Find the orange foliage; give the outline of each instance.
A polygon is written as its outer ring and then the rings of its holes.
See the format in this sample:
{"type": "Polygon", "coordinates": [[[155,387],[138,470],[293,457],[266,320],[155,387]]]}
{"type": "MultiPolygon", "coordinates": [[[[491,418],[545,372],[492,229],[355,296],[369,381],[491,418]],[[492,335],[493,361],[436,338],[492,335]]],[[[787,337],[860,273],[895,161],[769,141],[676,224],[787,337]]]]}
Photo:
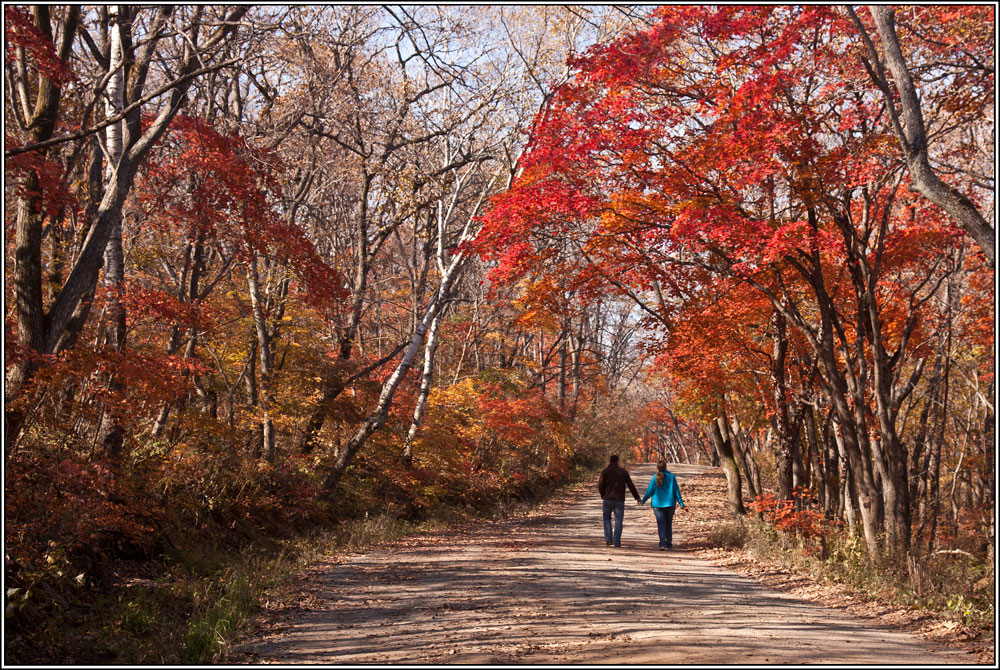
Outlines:
{"type": "Polygon", "coordinates": [[[770,494],[762,494],[749,503],[749,508],[778,530],[795,534],[807,542],[828,536],[835,529],[835,524],[829,521],[818,511],[803,508],[803,501],[811,497],[810,491],[797,486],[794,492],[795,500],[782,500],[770,494]]]}

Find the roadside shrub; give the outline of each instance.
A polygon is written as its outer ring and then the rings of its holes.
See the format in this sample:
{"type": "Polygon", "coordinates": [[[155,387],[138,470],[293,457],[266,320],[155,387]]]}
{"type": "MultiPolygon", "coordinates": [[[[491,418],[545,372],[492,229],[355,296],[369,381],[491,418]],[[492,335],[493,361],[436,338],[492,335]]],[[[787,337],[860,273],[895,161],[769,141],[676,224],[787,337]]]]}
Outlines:
{"type": "Polygon", "coordinates": [[[724,548],[743,548],[746,544],[749,538],[750,532],[746,523],[741,519],[737,519],[718,524],[709,531],[708,536],[708,540],[711,545],[724,548]]]}
{"type": "Polygon", "coordinates": [[[826,553],[826,540],[835,527],[833,523],[827,520],[822,513],[804,507],[801,502],[810,498],[809,490],[797,487],[794,492],[795,500],[780,499],[770,494],[762,494],[749,504],[749,508],[777,530],[791,535],[798,539],[807,555],[816,552],[822,555],[826,553]]]}
{"type": "MultiPolygon", "coordinates": [[[[989,556],[985,561],[961,550],[940,550],[930,553],[914,551],[908,556],[899,556],[887,551],[870,557],[864,537],[849,533],[845,527],[830,523],[814,526],[801,522],[814,520],[813,516],[788,511],[787,506],[773,503],[773,496],[755,502],[755,506],[764,512],[762,520],[750,519],[742,524],[742,548],[751,556],[763,562],[776,563],[845,585],[877,600],[904,605],[935,612],[975,630],[989,633],[994,627],[995,605],[993,598],[996,568],[989,556]],[[781,530],[772,520],[786,520],[797,516],[796,523],[781,524],[792,531],[781,530]],[[810,534],[809,528],[819,528],[820,534],[810,534]],[[798,537],[799,542],[791,543],[787,540],[798,537]]],[[[710,536],[714,545],[732,547],[739,536],[736,523],[722,524],[710,536]]]]}

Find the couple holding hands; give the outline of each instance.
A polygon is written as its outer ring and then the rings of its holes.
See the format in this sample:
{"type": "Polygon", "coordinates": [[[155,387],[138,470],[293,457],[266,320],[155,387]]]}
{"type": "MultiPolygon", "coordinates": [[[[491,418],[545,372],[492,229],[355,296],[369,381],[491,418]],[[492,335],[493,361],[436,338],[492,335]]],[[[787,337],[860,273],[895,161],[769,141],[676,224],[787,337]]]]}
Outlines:
{"type": "Polygon", "coordinates": [[[640,506],[652,497],[650,503],[656,517],[659,536],[659,547],[660,551],[672,548],[672,521],[676,505],[684,506],[674,474],[666,470],[666,463],[661,460],[657,465],[657,471],[650,481],[645,494],[641,499],[627,471],[619,465],[619,457],[612,454],[608,468],[603,469],[598,482],[598,489],[603,501],[604,536],[607,546],[620,547],[624,509],[625,491],[626,485],[640,506]],[[612,533],[612,513],[614,517],[614,528],[612,533]]]}

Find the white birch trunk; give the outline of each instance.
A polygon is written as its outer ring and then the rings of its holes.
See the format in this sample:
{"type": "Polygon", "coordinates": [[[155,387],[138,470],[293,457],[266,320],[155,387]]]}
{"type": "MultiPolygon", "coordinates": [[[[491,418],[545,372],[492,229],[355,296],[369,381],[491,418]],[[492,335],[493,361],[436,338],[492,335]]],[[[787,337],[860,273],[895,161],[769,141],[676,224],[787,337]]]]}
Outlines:
{"type": "MultiPolygon", "coordinates": [[[[106,88],[105,111],[107,117],[117,116],[123,109],[124,69],[122,46],[122,24],[119,5],[109,7],[109,14],[112,22],[110,26],[110,43],[109,70],[111,76],[106,88]]],[[[112,230],[105,253],[104,284],[107,289],[119,288],[124,279],[122,237],[122,220],[121,213],[119,209],[111,226],[112,230]]],[[[123,151],[123,119],[109,125],[105,130],[106,142],[105,190],[116,188],[115,175],[120,163],[123,151]]],[[[113,299],[114,304],[110,312],[113,323],[111,343],[117,348],[123,346],[119,336],[124,334],[118,332],[118,320],[124,322],[124,314],[118,301],[113,299]]]]}
{"type": "MultiPolygon", "coordinates": [[[[124,348],[126,332],[126,317],[120,294],[124,284],[124,260],[122,238],[122,211],[118,209],[111,225],[111,232],[104,255],[104,285],[107,290],[108,302],[107,311],[108,321],[105,333],[105,344],[117,352],[124,348]]],[[[109,71],[111,75],[106,88],[105,111],[107,117],[117,116],[123,108],[123,94],[124,78],[123,69],[122,24],[120,7],[116,5],[109,8],[110,24],[109,71]]],[[[122,120],[109,125],[105,131],[106,145],[105,190],[115,187],[116,173],[123,153],[122,120]]],[[[106,412],[102,416],[99,431],[99,441],[110,454],[117,455],[121,450],[124,438],[123,430],[114,416],[106,412]]],[[[113,390],[120,389],[120,382],[112,375],[107,380],[108,387],[113,390]]]]}
{"type": "Polygon", "coordinates": [[[433,373],[433,361],[437,345],[437,334],[441,318],[440,311],[434,318],[430,326],[424,353],[424,363],[420,388],[412,420],[404,443],[403,458],[406,464],[412,463],[412,446],[422,422],[431,385],[433,373]]]}

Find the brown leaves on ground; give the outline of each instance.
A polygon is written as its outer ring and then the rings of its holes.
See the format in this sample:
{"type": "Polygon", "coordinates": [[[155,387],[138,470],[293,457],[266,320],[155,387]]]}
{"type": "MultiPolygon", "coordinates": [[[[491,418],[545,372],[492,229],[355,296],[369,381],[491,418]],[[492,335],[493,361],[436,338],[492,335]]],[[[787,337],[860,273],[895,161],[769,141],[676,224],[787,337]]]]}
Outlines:
{"type": "Polygon", "coordinates": [[[727,503],[725,476],[720,469],[685,480],[682,493],[688,508],[682,523],[686,533],[686,547],[697,555],[768,586],[790,593],[805,600],[844,610],[861,617],[876,619],[880,624],[907,631],[953,648],[964,650],[975,657],[975,663],[994,664],[994,636],[980,635],[960,622],[945,617],[937,613],[879,600],[876,596],[853,589],[847,585],[822,580],[812,575],[792,570],[779,558],[769,561],[740,549],[714,547],[709,539],[709,534],[714,527],[733,518],[727,503]]]}

